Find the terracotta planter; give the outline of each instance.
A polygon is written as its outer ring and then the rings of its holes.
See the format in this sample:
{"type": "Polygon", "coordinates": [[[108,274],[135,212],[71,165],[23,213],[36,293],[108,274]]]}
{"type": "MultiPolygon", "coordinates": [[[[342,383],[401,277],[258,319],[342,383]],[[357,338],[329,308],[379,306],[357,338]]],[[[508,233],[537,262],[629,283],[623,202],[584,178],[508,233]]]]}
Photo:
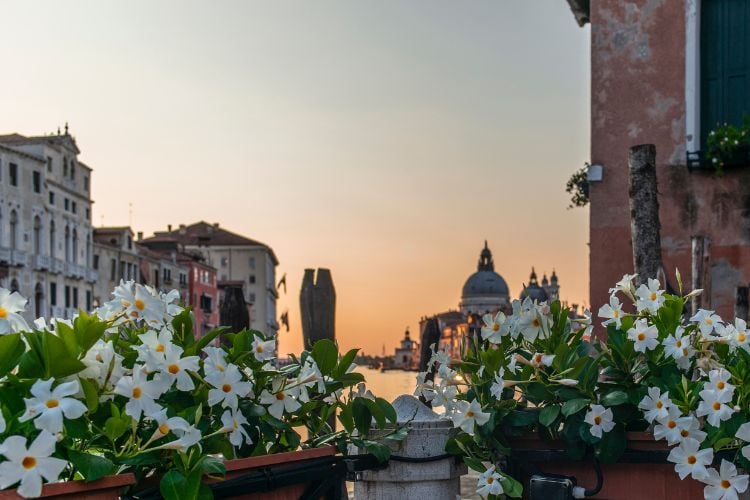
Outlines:
{"type": "MultiPolygon", "coordinates": [[[[702,500],[705,485],[688,477],[681,481],[674,469],[674,464],[665,461],[669,448],[664,441],[655,441],[650,433],[644,432],[627,432],[628,444],[621,463],[601,465],[604,479],[602,490],[592,498],[599,498],[613,500],[627,500],[639,498],[672,498],[684,500],[702,500]]],[[[511,447],[517,459],[522,457],[546,473],[557,474],[576,477],[578,485],[592,489],[596,483],[596,476],[592,462],[569,460],[562,451],[565,449],[563,441],[544,441],[533,435],[511,440],[511,447]]],[[[508,462],[514,460],[513,455],[508,462]]]]}
{"type": "MultiPolygon", "coordinates": [[[[133,474],[129,473],[111,476],[108,476],[98,480],[90,482],[80,481],[75,481],[47,484],[43,486],[41,498],[85,499],[86,500],[106,500],[119,499],[122,492],[125,487],[135,484],[135,478],[133,474]]],[[[5,490],[0,492],[0,500],[22,499],[22,497],[16,493],[16,490],[5,490]]]]}

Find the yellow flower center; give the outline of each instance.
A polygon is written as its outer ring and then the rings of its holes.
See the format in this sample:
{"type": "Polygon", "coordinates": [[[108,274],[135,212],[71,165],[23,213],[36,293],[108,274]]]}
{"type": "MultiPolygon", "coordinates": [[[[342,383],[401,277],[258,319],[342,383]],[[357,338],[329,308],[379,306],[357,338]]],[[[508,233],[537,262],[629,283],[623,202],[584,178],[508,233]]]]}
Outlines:
{"type": "Polygon", "coordinates": [[[261,353],[264,352],[262,345],[258,345],[255,350],[256,350],[257,353],[261,353]]]}
{"type": "Polygon", "coordinates": [[[142,391],[140,387],[136,387],[132,389],[132,398],[134,399],[138,399],[141,397],[142,393],[142,391]]]}
{"type": "Polygon", "coordinates": [[[737,339],[740,343],[745,342],[746,338],[745,334],[743,333],[739,333],[737,339]]]}
{"type": "Polygon", "coordinates": [[[535,356],[535,360],[537,364],[541,364],[543,360],[543,356],[540,354],[536,354],[535,356]]]}
{"type": "Polygon", "coordinates": [[[0,307],[0,319],[4,319],[6,318],[8,313],[6,309],[2,307],[0,307]]]}
{"type": "Polygon", "coordinates": [[[138,310],[143,311],[145,307],[145,303],[140,299],[136,299],[135,302],[135,306],[138,310]]]}
{"type": "Polygon", "coordinates": [[[685,430],[681,430],[680,433],[681,437],[685,438],[689,436],[689,431],[685,430]]]}
{"type": "Polygon", "coordinates": [[[650,296],[650,300],[652,301],[656,301],[657,299],[657,293],[655,292],[651,292],[650,296]]]}
{"type": "Polygon", "coordinates": [[[165,347],[163,344],[159,343],[157,343],[155,350],[157,352],[161,353],[165,351],[165,347]]]}
{"type": "Polygon", "coordinates": [[[23,467],[28,470],[35,468],[37,462],[35,458],[36,457],[29,456],[25,456],[21,463],[23,467]]]}
{"type": "Polygon", "coordinates": [[[714,402],[712,406],[715,411],[719,411],[721,408],[721,404],[718,402],[714,402]]]}
{"type": "Polygon", "coordinates": [[[676,427],[676,422],[672,420],[670,420],[667,425],[668,428],[672,429],[676,427]]]}
{"type": "Polygon", "coordinates": [[[276,399],[280,401],[283,400],[284,400],[285,395],[281,392],[275,394],[276,399]]]}
{"type": "Polygon", "coordinates": [[[682,344],[681,340],[678,340],[676,343],[676,347],[679,348],[683,347],[682,346],[682,344]]]}
{"type": "Polygon", "coordinates": [[[723,381],[719,381],[716,385],[717,389],[722,390],[725,388],[725,383],[723,381]]]}
{"type": "Polygon", "coordinates": [[[494,482],[494,478],[491,476],[490,475],[487,479],[487,484],[492,484],[494,482]]]}
{"type": "Polygon", "coordinates": [[[55,399],[48,399],[45,404],[47,408],[51,409],[55,408],[59,406],[59,401],[55,399]]]}
{"type": "Polygon", "coordinates": [[[224,384],[222,387],[222,391],[226,393],[227,393],[231,392],[232,388],[233,387],[229,384],[224,384]]]}
{"type": "Polygon", "coordinates": [[[661,409],[663,406],[663,402],[661,400],[657,400],[655,404],[655,406],[657,409],[661,409]]]}
{"type": "Polygon", "coordinates": [[[174,375],[180,372],[180,367],[176,364],[173,363],[168,366],[168,372],[174,375]]]}
{"type": "Polygon", "coordinates": [[[731,484],[729,480],[723,479],[721,482],[721,487],[725,489],[726,489],[730,488],[731,484]]]}
{"type": "Polygon", "coordinates": [[[159,429],[158,427],[160,433],[165,435],[169,433],[170,429],[169,425],[166,422],[159,425],[159,429]]]}
{"type": "Polygon", "coordinates": [[[474,416],[474,412],[472,411],[468,411],[466,415],[468,417],[472,417],[474,416]]]}
{"type": "Polygon", "coordinates": [[[538,318],[535,318],[532,322],[532,323],[534,327],[538,327],[540,326],[540,322],[538,318]]]}
{"type": "Polygon", "coordinates": [[[696,463],[697,461],[696,457],[693,455],[689,455],[686,460],[688,464],[692,465],[696,463]]]}
{"type": "Polygon", "coordinates": [[[499,331],[500,327],[500,325],[496,323],[492,325],[494,326],[492,327],[493,331],[499,331]]]}
{"type": "Polygon", "coordinates": [[[602,420],[602,417],[597,415],[597,416],[594,417],[594,421],[595,425],[600,425],[602,420]]]}
{"type": "Polygon", "coordinates": [[[682,351],[684,357],[687,357],[689,353],[687,348],[683,348],[682,351]]]}
{"type": "Polygon", "coordinates": [[[645,333],[640,333],[637,335],[637,339],[640,341],[644,341],[646,337],[645,333]]]}
{"type": "Polygon", "coordinates": [[[619,310],[614,310],[613,313],[613,317],[615,318],[619,318],[620,313],[619,310]]]}
{"type": "Polygon", "coordinates": [[[706,318],[705,322],[706,322],[707,325],[712,325],[713,321],[711,318],[706,318]]]}

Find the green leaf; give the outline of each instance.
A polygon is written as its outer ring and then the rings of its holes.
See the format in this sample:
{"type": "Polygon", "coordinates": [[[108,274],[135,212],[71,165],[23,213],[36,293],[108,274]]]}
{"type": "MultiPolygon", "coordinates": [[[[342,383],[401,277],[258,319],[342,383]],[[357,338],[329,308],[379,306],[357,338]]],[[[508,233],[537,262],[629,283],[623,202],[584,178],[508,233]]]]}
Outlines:
{"type": "Polygon", "coordinates": [[[539,421],[542,426],[548,427],[554,422],[559,415],[561,410],[561,407],[557,405],[551,405],[543,408],[539,414],[539,421]]]}
{"type": "Polygon", "coordinates": [[[331,375],[332,371],[336,365],[338,356],[338,349],[335,343],[328,339],[324,339],[316,342],[313,346],[311,354],[319,369],[323,375],[331,375]]]}
{"type": "Polygon", "coordinates": [[[501,482],[503,489],[503,493],[507,496],[513,498],[522,498],[523,489],[523,485],[518,481],[514,478],[506,474],[501,482]]]}
{"type": "Polygon", "coordinates": [[[77,345],[79,349],[79,353],[85,353],[99,340],[103,338],[108,325],[105,321],[101,321],[95,316],[88,316],[84,311],[80,311],[78,316],[75,320],[73,325],[77,341],[77,345]]]}
{"type": "Polygon", "coordinates": [[[386,400],[380,397],[376,397],[376,402],[386,417],[388,421],[393,422],[391,423],[396,423],[397,419],[397,415],[396,411],[390,403],[386,400]]]}
{"type": "Polygon", "coordinates": [[[374,455],[380,463],[387,461],[390,457],[391,451],[389,447],[383,444],[374,441],[364,440],[366,451],[374,455]]]}
{"type": "Polygon", "coordinates": [[[68,451],[68,459],[81,474],[87,482],[99,479],[113,472],[114,466],[113,462],[104,457],[84,453],[70,449],[68,451]]]}
{"type": "Polygon", "coordinates": [[[626,448],[627,442],[625,433],[621,427],[617,426],[611,431],[604,433],[597,448],[597,455],[600,461],[605,464],[614,463],[619,460],[626,448]]]}
{"type": "Polygon", "coordinates": [[[90,413],[94,413],[98,407],[99,399],[98,392],[98,388],[96,382],[91,379],[86,379],[80,378],[80,383],[84,393],[86,404],[90,413]]]}
{"type": "Polygon", "coordinates": [[[222,476],[226,474],[226,468],[223,460],[215,457],[209,456],[205,456],[202,460],[201,465],[201,469],[204,475],[218,475],[222,476]]]}
{"type": "Polygon", "coordinates": [[[345,374],[351,365],[360,349],[356,349],[352,349],[345,354],[338,363],[332,375],[334,379],[336,379],[345,374]]]}
{"type": "Polygon", "coordinates": [[[357,398],[364,400],[377,424],[378,428],[383,429],[385,426],[385,415],[376,402],[372,400],[365,398],[357,398]]]}
{"type": "Polygon", "coordinates": [[[110,440],[114,441],[125,433],[128,429],[130,425],[130,416],[117,417],[113,416],[106,420],[104,428],[105,434],[110,440]]]}
{"type": "Polygon", "coordinates": [[[24,344],[19,333],[13,333],[0,336],[0,378],[6,375],[15,368],[25,350],[24,344]]]}
{"type": "Polygon", "coordinates": [[[470,468],[478,472],[483,473],[487,470],[481,461],[470,457],[463,457],[464,463],[470,468]]]}
{"type": "Polygon", "coordinates": [[[590,402],[588,399],[579,398],[567,401],[563,404],[562,411],[563,416],[566,417],[576,413],[582,409],[588,406],[590,402]]]}
{"type": "Polygon", "coordinates": [[[343,405],[338,415],[340,421],[344,427],[347,432],[351,434],[354,430],[355,426],[353,418],[351,405],[343,405]]]}
{"type": "Polygon", "coordinates": [[[372,418],[371,412],[364,398],[356,398],[352,403],[352,412],[355,425],[361,436],[366,436],[370,429],[372,418]]]}
{"type": "Polygon", "coordinates": [[[220,327],[211,330],[201,337],[193,344],[188,347],[185,351],[185,356],[194,355],[199,355],[203,348],[205,347],[218,336],[228,331],[228,327],[220,327]]]}
{"type": "Polygon", "coordinates": [[[173,318],[172,323],[174,334],[173,339],[177,344],[186,349],[192,345],[195,341],[193,331],[193,320],[191,308],[186,308],[173,318]]]}
{"type": "Polygon", "coordinates": [[[601,403],[605,406],[615,406],[620,405],[626,403],[629,399],[628,394],[623,391],[615,390],[608,393],[601,398],[601,403]]]}
{"type": "Polygon", "coordinates": [[[505,417],[504,422],[512,426],[519,427],[523,427],[531,425],[537,422],[539,410],[535,409],[526,409],[524,410],[513,410],[505,417]]]}
{"type": "Polygon", "coordinates": [[[165,500],[184,500],[184,494],[188,487],[188,482],[186,476],[175,470],[170,470],[161,479],[159,490],[165,500]]]}

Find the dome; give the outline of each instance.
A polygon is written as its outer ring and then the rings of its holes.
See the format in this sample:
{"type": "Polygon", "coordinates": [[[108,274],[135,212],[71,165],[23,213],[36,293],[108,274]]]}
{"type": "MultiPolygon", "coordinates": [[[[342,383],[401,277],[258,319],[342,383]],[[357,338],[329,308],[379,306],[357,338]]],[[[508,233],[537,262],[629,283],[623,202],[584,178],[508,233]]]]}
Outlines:
{"type": "Polygon", "coordinates": [[[493,271],[486,271],[478,271],[470,276],[463,287],[462,298],[484,296],[507,296],[509,292],[508,285],[500,275],[493,271]]]}
{"type": "Polygon", "coordinates": [[[521,295],[521,299],[529,298],[540,303],[549,300],[546,292],[543,288],[536,284],[531,284],[522,291],[521,295]]]}

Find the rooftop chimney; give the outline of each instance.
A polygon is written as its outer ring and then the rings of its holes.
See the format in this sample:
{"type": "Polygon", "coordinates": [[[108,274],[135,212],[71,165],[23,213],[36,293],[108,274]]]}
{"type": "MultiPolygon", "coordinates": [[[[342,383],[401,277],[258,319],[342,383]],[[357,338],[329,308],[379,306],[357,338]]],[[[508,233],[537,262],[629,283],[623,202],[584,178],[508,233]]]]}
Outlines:
{"type": "Polygon", "coordinates": [[[140,230],[137,234],[137,241],[141,241],[143,238],[143,232],[141,231],[140,230]]]}
{"type": "Polygon", "coordinates": [[[179,227],[179,233],[181,234],[185,234],[186,232],[186,228],[185,224],[180,224],[179,227]]]}
{"type": "Polygon", "coordinates": [[[219,224],[220,223],[216,222],[214,224],[213,222],[213,227],[217,229],[219,228],[219,224]]]}
{"type": "Polygon", "coordinates": [[[170,232],[172,231],[172,225],[170,224],[168,224],[167,228],[169,233],[170,232]]]}

